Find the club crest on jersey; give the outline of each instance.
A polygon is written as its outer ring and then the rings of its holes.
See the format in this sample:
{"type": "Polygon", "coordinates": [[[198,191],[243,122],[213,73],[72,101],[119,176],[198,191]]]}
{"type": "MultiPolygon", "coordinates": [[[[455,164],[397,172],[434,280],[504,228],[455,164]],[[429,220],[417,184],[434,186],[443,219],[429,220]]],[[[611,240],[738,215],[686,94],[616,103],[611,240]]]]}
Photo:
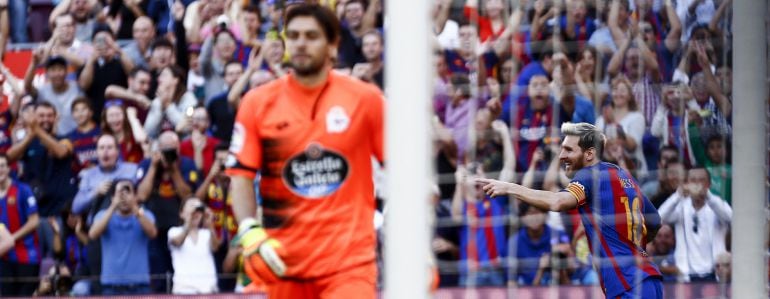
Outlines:
{"type": "Polygon", "coordinates": [[[340,133],[345,131],[348,127],[350,123],[350,118],[344,109],[340,106],[333,106],[328,110],[326,117],[326,127],[328,133],[340,133]]]}
{"type": "Polygon", "coordinates": [[[289,159],[285,165],[282,174],[285,185],[294,193],[300,196],[310,199],[319,199],[329,195],[338,190],[347,178],[349,171],[349,165],[347,160],[340,154],[322,147],[318,144],[312,143],[302,152],[289,159]]]}

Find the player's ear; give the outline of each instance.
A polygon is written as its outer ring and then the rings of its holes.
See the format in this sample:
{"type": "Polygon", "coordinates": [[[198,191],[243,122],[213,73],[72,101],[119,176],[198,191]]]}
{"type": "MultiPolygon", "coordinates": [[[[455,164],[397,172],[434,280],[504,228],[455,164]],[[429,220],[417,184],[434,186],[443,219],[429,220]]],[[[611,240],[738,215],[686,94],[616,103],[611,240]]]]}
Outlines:
{"type": "Polygon", "coordinates": [[[593,147],[591,147],[584,151],[583,155],[586,162],[590,162],[594,161],[595,158],[596,160],[596,149],[593,147]]]}
{"type": "Polygon", "coordinates": [[[334,61],[337,59],[338,55],[338,48],[337,44],[333,43],[330,43],[328,47],[328,53],[330,60],[331,58],[333,62],[334,61]]]}

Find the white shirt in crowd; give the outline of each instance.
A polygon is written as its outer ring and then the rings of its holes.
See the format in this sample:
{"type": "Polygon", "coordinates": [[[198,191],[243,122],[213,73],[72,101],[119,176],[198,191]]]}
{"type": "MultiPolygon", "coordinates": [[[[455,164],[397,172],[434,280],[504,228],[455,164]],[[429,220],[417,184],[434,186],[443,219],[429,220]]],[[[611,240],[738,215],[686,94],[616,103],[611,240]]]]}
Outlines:
{"type": "Polygon", "coordinates": [[[672,225],[675,230],[676,247],[674,252],[676,265],[683,275],[685,280],[689,280],[688,276],[693,274],[698,275],[713,273],[718,255],[726,251],[725,239],[732,217],[732,210],[728,203],[718,196],[714,195],[709,190],[704,206],[696,211],[693,206],[691,198],[682,196],[681,192],[676,192],[669,197],[658,210],[663,222],[672,225]]]}
{"type": "Polygon", "coordinates": [[[212,236],[210,231],[206,229],[198,229],[197,240],[194,240],[189,234],[185,239],[182,245],[178,247],[172,245],[169,241],[183,232],[183,226],[170,228],[168,232],[169,247],[174,271],[172,292],[175,294],[207,294],[217,292],[217,276],[214,258],[211,249],[210,241],[212,236]]]}

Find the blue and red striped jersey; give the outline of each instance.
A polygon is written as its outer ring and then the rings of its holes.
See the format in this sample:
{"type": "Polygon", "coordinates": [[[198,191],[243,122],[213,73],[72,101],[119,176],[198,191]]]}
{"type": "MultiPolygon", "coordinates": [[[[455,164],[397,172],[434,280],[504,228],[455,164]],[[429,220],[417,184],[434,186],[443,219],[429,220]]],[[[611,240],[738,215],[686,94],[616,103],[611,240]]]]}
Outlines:
{"type": "MultiPolygon", "coordinates": [[[[5,197],[0,198],[0,220],[12,234],[17,231],[28,221],[30,216],[37,213],[37,205],[36,200],[29,186],[16,180],[12,180],[5,197]]],[[[14,246],[2,259],[8,261],[24,264],[39,264],[41,260],[39,253],[39,247],[37,234],[33,231],[21,240],[16,242],[14,246]]]]}
{"type": "Polygon", "coordinates": [[[481,267],[502,267],[503,258],[507,255],[506,244],[507,246],[506,226],[508,207],[508,198],[504,196],[491,198],[486,195],[484,198],[473,203],[464,202],[464,225],[461,230],[460,241],[461,273],[477,270],[481,267]]]}
{"type": "Polygon", "coordinates": [[[648,228],[657,228],[660,224],[658,213],[652,204],[642,193],[638,184],[629,173],[612,163],[600,162],[600,163],[578,170],[573,179],[563,192],[570,192],[578,201],[578,209],[590,247],[595,258],[595,265],[599,274],[603,290],[608,298],[613,298],[639,284],[647,277],[661,275],[657,267],[645,251],[648,228]]]}
{"type": "Polygon", "coordinates": [[[81,132],[76,129],[69,133],[66,137],[72,145],[74,155],[76,159],[73,162],[73,170],[76,175],[81,170],[98,164],[98,159],[96,151],[98,139],[101,133],[101,129],[97,126],[92,129],[85,132],[81,132]]]}
{"type": "MultiPolygon", "coordinates": [[[[536,110],[532,108],[530,97],[520,97],[518,101],[513,122],[514,128],[518,128],[518,133],[514,133],[514,152],[518,153],[516,167],[516,171],[521,173],[525,172],[531,163],[532,158],[537,148],[543,146],[552,141],[550,137],[557,122],[553,113],[553,104],[550,98],[548,105],[543,110],[536,110]]],[[[539,167],[543,170],[548,167],[544,161],[539,167]]]]}

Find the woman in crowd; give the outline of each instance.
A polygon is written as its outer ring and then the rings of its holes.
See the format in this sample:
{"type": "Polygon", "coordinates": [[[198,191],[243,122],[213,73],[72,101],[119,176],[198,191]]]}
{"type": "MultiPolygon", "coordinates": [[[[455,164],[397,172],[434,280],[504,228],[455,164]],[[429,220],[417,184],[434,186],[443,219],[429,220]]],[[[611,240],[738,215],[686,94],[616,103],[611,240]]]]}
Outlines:
{"type": "Polygon", "coordinates": [[[637,102],[634,98],[630,81],[621,75],[613,79],[611,95],[612,99],[611,103],[602,107],[602,116],[599,117],[596,124],[598,128],[604,131],[608,139],[618,139],[627,153],[639,162],[637,168],[637,180],[646,176],[647,168],[642,151],[642,139],[645,129],[645,121],[644,116],[638,109],[637,102]]]}
{"type": "Polygon", "coordinates": [[[102,115],[102,133],[113,135],[117,139],[120,149],[120,157],[122,161],[134,163],[138,163],[143,160],[145,151],[143,147],[147,142],[147,136],[136,115],[137,113],[135,108],[131,108],[127,111],[120,101],[113,100],[107,103],[102,115]]]}
{"type": "MultiPolygon", "coordinates": [[[[156,97],[152,102],[146,119],[144,125],[144,129],[151,138],[156,138],[162,131],[171,130],[175,130],[179,127],[184,127],[183,122],[185,115],[190,116],[193,108],[197,104],[197,100],[194,94],[186,90],[186,80],[185,71],[177,66],[167,66],[162,70],[158,79],[158,88],[156,93],[156,97]]],[[[188,132],[179,132],[182,133],[190,133],[188,132]]]]}

